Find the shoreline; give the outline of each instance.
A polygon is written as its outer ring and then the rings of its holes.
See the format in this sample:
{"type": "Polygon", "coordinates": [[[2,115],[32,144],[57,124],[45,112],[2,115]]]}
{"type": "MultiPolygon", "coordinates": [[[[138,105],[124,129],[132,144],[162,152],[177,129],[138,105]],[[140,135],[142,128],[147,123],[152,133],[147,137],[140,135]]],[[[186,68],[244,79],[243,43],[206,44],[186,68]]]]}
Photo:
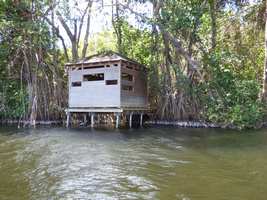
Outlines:
{"type": "MultiPolygon", "coordinates": [[[[176,127],[179,128],[225,128],[221,126],[216,124],[204,122],[194,121],[175,121],[157,120],[147,120],[149,121],[145,121],[143,125],[154,126],[176,127]]],[[[30,125],[30,121],[28,120],[0,120],[0,125],[12,125],[16,124],[22,126],[28,126],[30,125]]],[[[36,125],[63,125],[64,127],[64,120],[38,120],[37,122],[36,120],[36,125]]]]}
{"type": "Polygon", "coordinates": [[[161,126],[173,127],[182,128],[223,128],[222,126],[211,123],[204,122],[192,121],[174,121],[156,120],[148,120],[150,121],[146,121],[144,124],[148,125],[161,126]]]}
{"type": "MultiPolygon", "coordinates": [[[[229,125],[218,124],[200,121],[177,121],[157,120],[146,120],[148,121],[144,121],[143,126],[157,127],[158,126],[166,127],[183,128],[201,128],[206,129],[213,128],[226,129],[241,130],[243,129],[232,125],[227,124],[229,125]]],[[[3,125],[15,125],[19,128],[24,127],[31,127],[30,122],[29,120],[22,120],[10,119],[2,120],[0,118],[0,126],[3,125]]],[[[60,126],[65,127],[66,125],[66,121],[64,120],[36,120],[36,121],[35,125],[42,126],[60,126]]],[[[242,128],[245,129],[256,129],[265,128],[267,127],[267,123],[262,123],[262,124],[256,127],[242,128]]],[[[85,126],[83,122],[79,122],[73,126],[77,127],[91,127],[87,125],[86,124],[85,126]]],[[[102,125],[100,124],[95,127],[102,125]]]]}
{"type": "MultiPolygon", "coordinates": [[[[7,125],[12,125],[17,124],[21,125],[26,126],[30,125],[30,121],[28,120],[12,120],[9,119],[5,120],[0,120],[0,124],[2,125],[6,124],[7,125]]],[[[38,120],[37,122],[36,120],[36,125],[58,125],[63,123],[63,121],[61,120],[38,120]]]]}

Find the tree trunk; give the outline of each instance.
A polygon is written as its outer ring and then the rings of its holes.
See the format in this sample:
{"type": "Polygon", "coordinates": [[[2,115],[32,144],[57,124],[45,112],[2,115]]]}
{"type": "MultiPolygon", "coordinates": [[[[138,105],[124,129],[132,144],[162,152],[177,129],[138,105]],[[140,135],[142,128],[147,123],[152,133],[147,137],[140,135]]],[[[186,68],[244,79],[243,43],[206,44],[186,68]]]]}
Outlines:
{"type": "Polygon", "coordinates": [[[61,14],[58,12],[56,12],[56,16],[57,15],[60,22],[67,34],[71,42],[72,46],[72,61],[77,61],[78,59],[77,39],[76,41],[77,34],[77,25],[75,20],[74,25],[74,33],[71,32],[70,28],[66,22],[65,21],[61,14]]]}
{"type": "Polygon", "coordinates": [[[214,50],[216,46],[217,31],[216,24],[216,0],[210,0],[209,3],[210,10],[211,24],[212,33],[211,40],[212,44],[211,45],[211,49],[214,50]]]}
{"type": "Polygon", "coordinates": [[[125,53],[123,52],[122,43],[122,32],[121,27],[122,29],[121,25],[122,26],[121,20],[119,14],[119,5],[118,0],[115,1],[115,20],[114,17],[113,4],[113,0],[112,1],[112,24],[116,35],[117,41],[117,48],[119,53],[125,53]]]}
{"type": "Polygon", "coordinates": [[[264,65],[263,80],[263,86],[262,97],[265,102],[267,102],[267,2],[266,0],[265,21],[265,60],[264,65]]]}
{"type": "Polygon", "coordinates": [[[83,47],[82,54],[82,59],[84,59],[86,55],[88,46],[88,41],[90,28],[91,14],[92,1],[89,1],[88,6],[89,9],[87,18],[87,22],[85,35],[83,47]]]}
{"type": "Polygon", "coordinates": [[[75,37],[73,37],[71,41],[72,45],[72,61],[77,61],[79,57],[78,56],[77,42],[75,37]]]}
{"type": "Polygon", "coordinates": [[[44,16],[44,18],[47,22],[50,26],[51,24],[52,29],[54,30],[56,35],[61,41],[64,51],[65,57],[68,63],[70,61],[69,56],[67,50],[67,49],[64,38],[63,38],[61,34],[60,36],[59,29],[59,28],[55,26],[55,25],[48,17],[44,16]]]}

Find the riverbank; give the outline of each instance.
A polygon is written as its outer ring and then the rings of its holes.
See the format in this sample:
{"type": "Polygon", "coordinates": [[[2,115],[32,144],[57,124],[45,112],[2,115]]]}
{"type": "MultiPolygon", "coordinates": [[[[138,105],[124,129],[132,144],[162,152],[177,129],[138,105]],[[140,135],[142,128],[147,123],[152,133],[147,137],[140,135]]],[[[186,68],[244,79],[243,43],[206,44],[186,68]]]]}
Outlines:
{"type": "Polygon", "coordinates": [[[223,128],[222,126],[211,123],[204,122],[190,121],[173,121],[155,120],[149,120],[151,121],[146,121],[145,124],[152,126],[167,126],[189,128],[223,128]]]}
{"type": "MultiPolygon", "coordinates": [[[[250,128],[242,128],[229,124],[218,124],[200,121],[177,121],[157,120],[145,120],[143,124],[144,126],[155,127],[161,126],[166,127],[187,128],[213,128],[228,129],[239,130],[246,129],[250,129],[250,128]]],[[[16,125],[19,127],[17,128],[24,127],[30,127],[31,125],[30,121],[28,120],[23,120],[9,119],[3,120],[4,119],[0,120],[0,125],[16,125]]],[[[65,120],[37,120],[35,125],[46,126],[51,126],[60,125],[65,127],[66,125],[65,120]]],[[[88,121],[84,122],[80,120],[75,120],[75,124],[71,124],[75,127],[84,127],[88,126],[89,127],[91,125],[87,125],[88,121]]],[[[266,128],[267,127],[267,123],[263,123],[261,124],[260,124],[256,127],[251,127],[252,130],[253,129],[259,129],[264,127],[266,128]]],[[[140,122],[138,121],[133,121],[133,127],[139,127],[140,122]]],[[[95,127],[109,124],[106,120],[103,124],[99,122],[95,124],[97,126],[95,127]]],[[[120,127],[127,127],[126,123],[122,123],[120,127]]],[[[114,122],[113,121],[110,125],[114,124],[114,122]]]]}
{"type": "MultiPolygon", "coordinates": [[[[147,120],[149,121],[145,121],[144,124],[146,126],[166,126],[175,127],[180,128],[178,127],[187,128],[225,128],[223,127],[212,123],[193,121],[174,121],[154,120],[147,120]]],[[[2,120],[1,119],[0,124],[5,125],[5,124],[9,125],[13,125],[17,124],[19,127],[23,127],[30,126],[30,121],[28,120],[13,120],[7,119],[9,120],[2,120]]],[[[41,121],[36,121],[36,125],[63,125],[65,124],[63,120],[49,120],[47,121],[43,120],[39,120],[41,121]]],[[[85,124],[81,125],[79,126],[85,126],[83,125],[85,124]]]]}
{"type": "MultiPolygon", "coordinates": [[[[28,120],[17,120],[11,119],[7,119],[5,120],[0,120],[0,124],[3,125],[13,125],[17,124],[19,127],[22,126],[30,126],[30,121],[28,120]]],[[[38,120],[40,121],[36,121],[36,125],[58,125],[63,124],[63,121],[61,120],[38,120]]]]}

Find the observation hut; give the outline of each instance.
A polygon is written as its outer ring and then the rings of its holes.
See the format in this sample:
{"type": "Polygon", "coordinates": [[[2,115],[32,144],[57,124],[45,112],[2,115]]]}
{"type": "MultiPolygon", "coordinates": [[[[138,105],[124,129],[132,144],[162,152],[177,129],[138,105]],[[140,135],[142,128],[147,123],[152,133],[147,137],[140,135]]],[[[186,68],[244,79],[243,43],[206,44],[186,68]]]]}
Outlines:
{"type": "Polygon", "coordinates": [[[107,52],[105,53],[97,54],[86,58],[80,61],[73,63],[67,63],[65,66],[68,76],[68,84],[69,94],[68,99],[69,105],[66,110],[67,118],[67,127],[69,126],[72,113],[83,113],[85,117],[85,122],[87,116],[90,116],[91,122],[91,126],[93,127],[95,123],[95,114],[114,114],[116,117],[116,128],[118,128],[120,124],[120,118],[123,112],[128,118],[130,129],[132,125],[133,114],[138,114],[140,117],[140,124],[142,127],[143,115],[148,109],[148,104],[147,85],[146,74],[147,74],[145,66],[118,53],[114,52],[107,52]]]}

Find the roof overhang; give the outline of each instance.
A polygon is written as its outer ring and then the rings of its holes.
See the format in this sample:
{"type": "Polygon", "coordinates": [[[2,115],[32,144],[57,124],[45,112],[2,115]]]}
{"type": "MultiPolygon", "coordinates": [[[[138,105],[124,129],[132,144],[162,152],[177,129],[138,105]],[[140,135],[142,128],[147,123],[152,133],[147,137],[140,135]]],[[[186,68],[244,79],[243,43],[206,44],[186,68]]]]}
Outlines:
{"type": "Polygon", "coordinates": [[[146,66],[137,62],[137,61],[131,59],[119,53],[110,51],[111,52],[97,54],[90,56],[82,60],[75,62],[70,62],[65,64],[65,67],[77,66],[86,65],[103,63],[112,62],[118,62],[122,61],[129,62],[133,64],[141,66],[146,72],[146,66]]]}

